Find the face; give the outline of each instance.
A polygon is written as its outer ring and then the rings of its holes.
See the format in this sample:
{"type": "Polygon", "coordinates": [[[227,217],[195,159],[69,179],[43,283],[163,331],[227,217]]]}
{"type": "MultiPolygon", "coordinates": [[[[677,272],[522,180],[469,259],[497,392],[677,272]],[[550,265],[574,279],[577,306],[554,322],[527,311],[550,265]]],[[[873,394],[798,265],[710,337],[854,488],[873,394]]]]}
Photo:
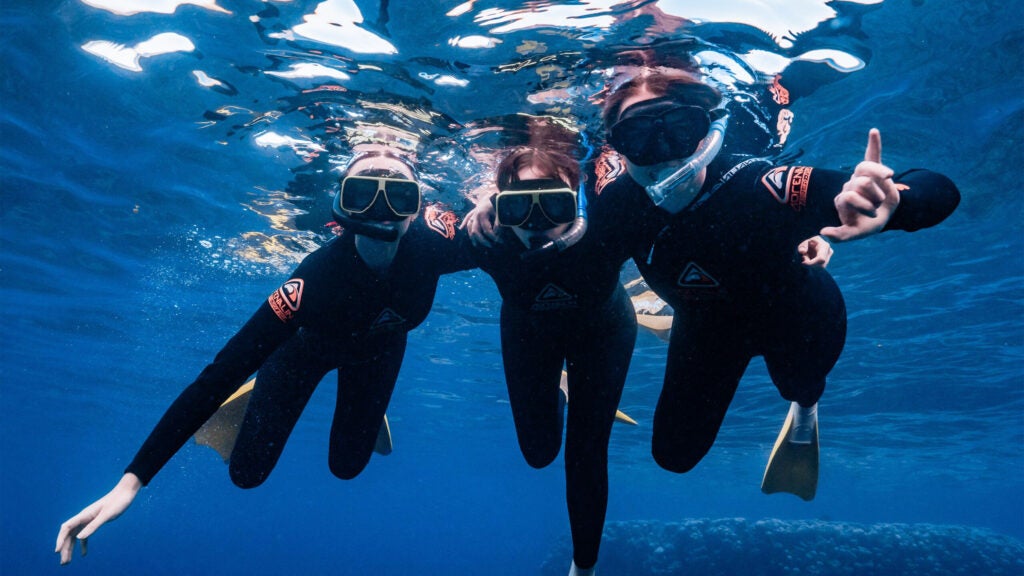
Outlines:
{"type": "MultiPolygon", "coordinates": [[[[516,235],[527,247],[533,247],[556,239],[567,231],[570,224],[560,224],[552,228],[545,230],[529,230],[518,227],[510,227],[516,235]]],[[[556,178],[561,176],[540,172],[533,165],[521,168],[517,174],[520,181],[556,178]]]]}
{"type": "MultiPolygon", "coordinates": [[[[661,180],[687,162],[687,157],[673,159],[655,164],[642,166],[632,162],[624,155],[620,155],[625,162],[627,171],[634,180],[639,184],[646,187],[661,180]]],[[[620,109],[619,118],[623,117],[625,112],[632,106],[658,98],[663,95],[652,92],[646,85],[642,85],[622,101],[620,109]]]]}
{"type": "MultiPolygon", "coordinates": [[[[401,174],[401,178],[412,180],[416,179],[410,167],[400,160],[387,156],[368,156],[350,164],[347,174],[355,176],[374,170],[383,170],[395,172],[401,174]]],[[[399,239],[407,232],[413,217],[400,218],[396,216],[394,220],[375,221],[373,222],[393,227],[397,230],[399,239]]],[[[374,204],[375,208],[377,202],[383,202],[383,197],[378,197],[374,204]]]]}

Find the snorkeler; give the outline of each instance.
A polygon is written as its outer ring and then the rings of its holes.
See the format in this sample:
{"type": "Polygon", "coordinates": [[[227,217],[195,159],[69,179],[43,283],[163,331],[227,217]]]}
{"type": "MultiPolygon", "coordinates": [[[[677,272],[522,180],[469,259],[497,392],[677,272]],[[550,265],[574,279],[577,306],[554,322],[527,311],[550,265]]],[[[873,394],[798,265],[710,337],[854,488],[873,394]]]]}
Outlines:
{"type": "Polygon", "coordinates": [[[608,142],[624,159],[625,169],[600,190],[600,201],[619,215],[618,240],[624,242],[648,285],[675,309],[665,376],[654,419],[652,454],[661,468],[680,473],[691,470],[712,446],[743,373],[753,356],[763,356],[773,383],[792,408],[765,479],[764,491],[787,490],[809,500],[814,496],[817,480],[817,403],[824,390],[826,377],[839,357],[845,341],[846,309],[838,286],[823,268],[803,266],[794,246],[802,239],[819,233],[835,241],[855,240],[887,229],[913,231],[938,224],[954,211],[960,199],[956,186],[944,176],[924,170],[910,170],[897,176],[881,162],[881,137],[872,129],[865,157],[852,174],[803,166],[777,166],[762,157],[719,154],[729,118],[718,90],[682,70],[641,72],[606,97],[603,114],[608,142]],[[795,466],[779,488],[772,466],[795,466]],[[812,463],[773,462],[789,457],[814,458],[812,463]],[[812,454],[798,452],[803,446],[813,446],[812,454]]]}
{"type": "Polygon", "coordinates": [[[229,463],[231,480],[242,489],[260,485],[272,471],[293,428],[320,379],[330,370],[338,369],[337,406],[330,434],[329,467],[338,478],[349,479],[359,474],[368,463],[402,363],[408,332],[422,322],[430,310],[440,275],[469,267],[457,240],[454,214],[423,205],[416,172],[407,159],[380,149],[357,155],[347,168],[334,203],[334,216],[344,229],[340,236],[308,256],[280,288],[274,291],[189,387],[174,401],[136,455],[113,490],[61,525],[55,549],[64,565],[71,561],[77,540],[85,554],[87,540],[100,526],[122,515],[139,492],[251,373],[259,372],[229,463]]]}
{"type": "Polygon", "coordinates": [[[495,214],[494,242],[478,237],[477,258],[479,266],[493,278],[502,296],[500,327],[504,370],[520,448],[528,464],[539,469],[554,461],[561,448],[565,407],[565,462],[566,496],[574,549],[570,575],[594,574],[608,501],[608,447],[638,328],[632,304],[619,280],[619,270],[628,257],[623,248],[603,242],[608,224],[602,213],[585,218],[587,199],[581,188],[578,162],[560,152],[524,147],[512,150],[497,167],[497,193],[485,207],[485,220],[495,214]],[[558,390],[563,365],[568,377],[568,397],[558,390]]]}

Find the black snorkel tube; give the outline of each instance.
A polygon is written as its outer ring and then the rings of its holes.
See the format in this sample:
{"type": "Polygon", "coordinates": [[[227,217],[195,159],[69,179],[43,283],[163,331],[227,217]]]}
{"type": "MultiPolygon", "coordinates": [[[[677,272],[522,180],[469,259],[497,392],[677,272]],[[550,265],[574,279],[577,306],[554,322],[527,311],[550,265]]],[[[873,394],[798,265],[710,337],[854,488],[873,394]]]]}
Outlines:
{"type": "Polygon", "coordinates": [[[365,236],[377,240],[385,242],[393,242],[399,239],[399,231],[397,227],[392,224],[387,224],[361,219],[354,218],[346,213],[341,207],[341,193],[340,189],[333,200],[332,210],[335,221],[345,229],[355,234],[365,236]]]}
{"type": "Polygon", "coordinates": [[[594,149],[590,143],[585,132],[581,132],[581,137],[587,152],[581,162],[581,175],[577,193],[577,208],[576,217],[568,230],[557,238],[537,248],[523,252],[520,256],[524,262],[532,262],[561,253],[577,243],[584,235],[588,227],[587,204],[585,189],[585,165],[593,154],[594,149]]]}

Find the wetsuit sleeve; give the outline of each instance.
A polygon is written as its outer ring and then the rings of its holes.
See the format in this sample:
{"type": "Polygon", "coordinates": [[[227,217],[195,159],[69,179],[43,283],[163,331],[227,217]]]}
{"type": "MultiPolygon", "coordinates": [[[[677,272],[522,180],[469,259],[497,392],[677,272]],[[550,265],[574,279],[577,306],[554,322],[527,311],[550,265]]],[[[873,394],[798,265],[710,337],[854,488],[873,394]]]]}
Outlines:
{"type": "MultiPolygon", "coordinates": [[[[790,230],[788,242],[796,242],[817,235],[821,227],[841,225],[835,205],[835,198],[852,175],[846,172],[801,166],[774,167],[763,174],[754,185],[760,202],[773,202],[786,206],[783,210],[766,211],[765,225],[790,230]]],[[[925,170],[910,170],[893,179],[901,191],[900,203],[885,229],[913,231],[938,224],[954,211],[959,202],[960,194],[953,182],[939,174],[925,170]]]]}
{"type": "Polygon", "coordinates": [[[898,230],[913,231],[937,225],[947,218],[958,206],[961,198],[959,190],[949,178],[937,173],[921,169],[913,169],[893,178],[900,190],[900,203],[884,230],[898,230]]]}
{"type": "Polygon", "coordinates": [[[841,192],[843,184],[850,178],[848,173],[805,166],[782,166],[772,168],[766,172],[762,170],[753,185],[755,192],[754,205],[759,207],[750,212],[758,217],[757,224],[767,230],[772,230],[795,248],[799,241],[817,235],[822,227],[840,225],[839,217],[835,207],[834,198],[841,192]]]}
{"type": "MultiPolygon", "coordinates": [[[[426,229],[427,238],[425,241],[429,242],[430,255],[439,267],[439,274],[446,274],[478,267],[474,252],[468,233],[459,227],[459,217],[453,212],[438,204],[427,206],[423,213],[423,223],[426,229]]],[[[420,241],[421,239],[411,238],[410,241],[420,241]]]]}
{"type": "Polygon", "coordinates": [[[282,321],[269,300],[264,302],[251,318],[227,343],[214,359],[169,407],[125,471],[134,473],[145,486],[195,432],[212,416],[223,402],[242,385],[247,377],[256,371],[265,360],[295,329],[293,325],[282,321]]]}

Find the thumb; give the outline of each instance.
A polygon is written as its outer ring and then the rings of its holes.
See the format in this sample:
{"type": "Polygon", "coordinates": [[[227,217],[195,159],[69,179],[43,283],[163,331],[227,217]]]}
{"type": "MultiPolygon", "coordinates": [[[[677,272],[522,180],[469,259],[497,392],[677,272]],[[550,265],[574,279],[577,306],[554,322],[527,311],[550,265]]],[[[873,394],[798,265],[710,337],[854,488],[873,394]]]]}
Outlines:
{"type": "Polygon", "coordinates": [[[881,163],[881,138],[880,131],[873,127],[869,132],[867,147],[865,153],[864,160],[870,162],[881,163]]]}
{"type": "Polygon", "coordinates": [[[830,240],[837,242],[841,242],[847,240],[850,236],[850,232],[846,226],[841,226],[837,227],[828,227],[822,228],[819,232],[820,235],[830,240]]]}

